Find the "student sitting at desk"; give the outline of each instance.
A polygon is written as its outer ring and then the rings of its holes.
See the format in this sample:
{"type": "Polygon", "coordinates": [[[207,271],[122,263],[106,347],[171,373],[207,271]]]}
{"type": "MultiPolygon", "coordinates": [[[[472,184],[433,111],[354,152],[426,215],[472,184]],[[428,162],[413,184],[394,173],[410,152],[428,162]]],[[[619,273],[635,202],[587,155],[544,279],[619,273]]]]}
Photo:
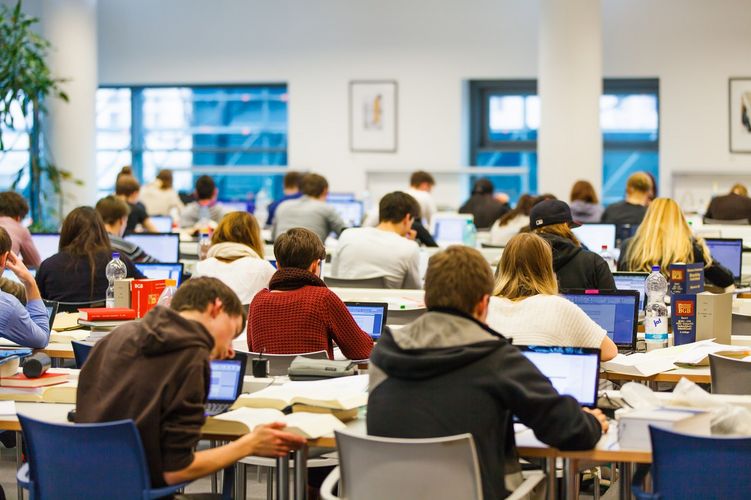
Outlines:
{"type": "Polygon", "coordinates": [[[261,237],[259,225],[254,216],[246,212],[229,212],[221,221],[212,235],[211,243],[206,260],[198,262],[194,276],[209,276],[217,278],[230,287],[238,296],[242,304],[248,305],[259,290],[267,287],[275,270],[269,261],[264,260],[264,242],[261,237]]]}
{"type": "MultiPolygon", "coordinates": [[[[213,179],[207,175],[203,175],[196,180],[195,189],[195,193],[197,200],[186,205],[181,213],[180,220],[180,226],[183,228],[192,228],[200,222],[202,217],[206,217],[213,223],[218,224],[221,220],[225,213],[224,208],[217,202],[218,196],[218,190],[213,179]]],[[[198,228],[202,230],[206,228],[198,228]]]]}
{"type": "Polygon", "coordinates": [[[494,295],[490,300],[487,322],[490,327],[499,331],[519,345],[567,346],[600,348],[602,361],[610,360],[617,355],[617,347],[603,329],[574,304],[558,295],[558,286],[553,269],[552,251],[549,244],[537,235],[530,233],[524,233],[513,237],[505,248],[498,266],[494,295]]]}
{"type": "Polygon", "coordinates": [[[80,374],[76,402],[76,422],[81,423],[106,422],[133,418],[141,436],[153,486],[157,487],[196,479],[220,470],[248,455],[282,456],[303,444],[305,439],[282,431],[284,425],[278,423],[259,427],[229,444],[216,448],[193,452],[200,438],[209,384],[209,359],[226,359],[232,355],[231,342],[242,330],[244,315],[242,306],[234,293],[226,285],[213,278],[193,278],[181,286],[172,299],[170,308],[155,307],[140,322],[131,322],[116,329],[94,346],[80,374]]]}
{"type": "Polygon", "coordinates": [[[144,251],[141,247],[134,243],[123,238],[128,217],[130,210],[128,204],[115,196],[110,195],[98,201],[95,208],[103,220],[105,228],[108,234],[110,243],[113,250],[119,252],[131,261],[137,263],[154,263],[159,261],[144,251]]]}
{"type": "Polygon", "coordinates": [[[664,274],[668,273],[669,265],[676,262],[691,263],[704,262],[705,280],[723,289],[734,284],[734,278],[731,271],[712,259],[710,252],[702,238],[694,236],[679,206],[674,200],[667,198],[657,198],[651,203],[642,223],[634,236],[623,242],[617,269],[624,271],[640,271],[651,272],[652,265],[659,265],[664,274]]]}
{"type": "Polygon", "coordinates": [[[384,276],[388,288],[420,289],[422,284],[419,270],[420,254],[419,246],[411,238],[413,221],[419,214],[419,205],[413,197],[405,193],[396,191],[386,195],[379,201],[379,223],[377,227],[349,228],[342,233],[332,259],[332,276],[345,279],[363,279],[384,276]]]}
{"type": "Polygon", "coordinates": [[[601,222],[613,224],[626,224],[637,225],[641,223],[651,199],[651,195],[654,191],[654,185],[650,176],[644,172],[636,172],[629,177],[627,181],[625,200],[611,204],[605,210],[602,216],[601,222]]]}
{"type": "MultiPolygon", "coordinates": [[[[106,266],[112,258],[112,248],[102,220],[93,207],[77,207],[67,215],[62,225],[58,253],[43,261],[36,275],[36,282],[44,299],[65,302],[83,302],[104,301],[108,282],[105,272],[106,266]]],[[[127,257],[121,256],[121,260],[126,264],[128,278],[144,278],[127,257]]],[[[61,306],[61,311],[76,310],[76,307],[68,308],[61,306]]]]}
{"type": "Polygon", "coordinates": [[[477,229],[488,229],[499,219],[511,209],[508,203],[508,197],[504,194],[500,194],[494,197],[494,185],[488,178],[481,178],[476,180],[473,186],[471,196],[458,210],[459,213],[463,213],[472,214],[474,218],[474,223],[477,229]]]}
{"type": "Polygon", "coordinates": [[[139,200],[140,185],[136,179],[130,175],[119,175],[116,184],[116,190],[115,195],[120,199],[127,203],[130,209],[124,234],[130,234],[139,231],[154,232],[158,232],[157,228],[150,219],[145,207],[139,200]]]}
{"type": "Polygon", "coordinates": [[[427,227],[431,227],[432,218],[438,211],[436,203],[433,198],[431,192],[436,183],[434,178],[430,173],[420,170],[412,173],[410,177],[410,186],[405,192],[413,197],[420,205],[420,212],[423,224],[427,227]]]}
{"type": "Polygon", "coordinates": [[[16,255],[22,258],[26,267],[34,268],[38,268],[41,262],[41,258],[38,251],[35,246],[31,235],[29,231],[21,222],[27,215],[29,211],[29,206],[25,199],[18,193],[12,191],[0,192],[0,227],[4,228],[8,233],[12,241],[12,246],[11,251],[16,255]]]}
{"type": "Polygon", "coordinates": [[[158,172],[155,180],[152,183],[145,185],[141,191],[141,201],[150,215],[170,216],[181,211],[185,207],[173,185],[173,174],[171,170],[167,169],[163,169],[158,172]]]}
{"type": "Polygon", "coordinates": [[[744,219],[751,221],[751,198],[748,197],[748,189],[743,185],[738,183],[733,186],[728,194],[715,197],[712,199],[704,215],[705,219],[711,219],[723,221],[739,220],[744,219]]]}
{"type": "Polygon", "coordinates": [[[592,289],[616,289],[615,282],[609,267],[603,258],[598,254],[583,248],[570,228],[578,226],[573,220],[569,206],[565,202],[557,200],[546,200],[532,207],[530,215],[530,228],[548,242],[551,246],[553,254],[553,267],[561,288],[592,289]]]}
{"type": "Polygon", "coordinates": [[[397,330],[386,329],[372,353],[370,368],[370,388],[367,416],[367,428],[370,435],[400,438],[427,438],[469,433],[473,435],[480,466],[484,499],[499,499],[508,495],[505,479],[518,478],[520,469],[516,454],[512,415],[531,428],[541,441],[559,449],[591,449],[607,428],[606,418],[597,410],[582,409],[573,397],[559,395],[550,382],[527,358],[502,335],[485,325],[489,298],[493,288],[493,277],[487,262],[476,249],[454,246],[431,257],[425,281],[425,301],[428,312],[412,323],[397,330]]]}
{"type": "Polygon", "coordinates": [[[529,227],[529,214],[535,202],[535,197],[529,194],[522,194],[519,198],[515,207],[504,215],[496,222],[492,226],[490,232],[490,243],[495,246],[505,246],[509,240],[523,229],[529,227]]]}
{"type": "Polygon", "coordinates": [[[0,290],[0,336],[25,347],[42,348],[49,344],[50,328],[48,314],[35,281],[22,261],[11,252],[12,243],[9,234],[4,228],[0,227],[0,275],[7,267],[16,275],[25,288],[26,301],[25,306],[13,295],[0,290]]]}
{"type": "Polygon", "coordinates": [[[348,359],[358,360],[369,358],[373,344],[371,337],[359,327],[346,307],[336,294],[329,290],[320,278],[321,264],[326,255],[324,247],[319,237],[311,231],[303,228],[292,228],[279,236],[274,243],[274,253],[277,260],[278,269],[271,279],[268,290],[264,289],[257,293],[251,303],[248,315],[248,347],[251,352],[263,352],[273,354],[299,354],[326,350],[333,360],[333,341],[348,359]]]}
{"type": "Polygon", "coordinates": [[[280,204],[288,200],[298,199],[303,195],[300,189],[300,184],[304,174],[294,171],[289,171],[284,175],[283,182],[283,194],[282,198],[273,201],[267,208],[268,215],[264,225],[271,227],[274,221],[276,210],[280,204]]]}

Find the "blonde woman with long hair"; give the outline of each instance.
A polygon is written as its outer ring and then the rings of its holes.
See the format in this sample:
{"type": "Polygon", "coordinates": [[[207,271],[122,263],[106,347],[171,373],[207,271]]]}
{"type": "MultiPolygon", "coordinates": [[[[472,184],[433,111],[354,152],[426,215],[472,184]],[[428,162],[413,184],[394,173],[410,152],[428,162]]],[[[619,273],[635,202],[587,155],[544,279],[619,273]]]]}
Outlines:
{"type": "Polygon", "coordinates": [[[558,295],[558,286],[554,272],[551,246],[542,238],[534,233],[521,233],[511,239],[505,248],[497,269],[494,296],[490,298],[487,324],[493,329],[512,339],[516,345],[544,345],[600,348],[603,362],[617,356],[617,347],[602,328],[586,315],[578,306],[558,295]]]}
{"type": "Polygon", "coordinates": [[[246,212],[235,211],[229,213],[222,218],[212,236],[212,244],[208,251],[207,258],[197,264],[195,276],[208,276],[217,278],[226,284],[238,295],[242,304],[247,305],[259,290],[267,287],[275,270],[269,261],[264,260],[264,243],[261,237],[259,224],[253,215],[246,212]]]}
{"type": "Polygon", "coordinates": [[[670,264],[678,262],[689,263],[701,262],[705,264],[705,279],[719,287],[727,287],[734,284],[732,272],[712,259],[711,255],[703,239],[693,235],[678,204],[670,198],[657,198],[650,205],[642,223],[633,237],[626,240],[622,246],[617,269],[625,271],[651,271],[652,265],[659,265],[663,273],[667,273],[670,264]]]}

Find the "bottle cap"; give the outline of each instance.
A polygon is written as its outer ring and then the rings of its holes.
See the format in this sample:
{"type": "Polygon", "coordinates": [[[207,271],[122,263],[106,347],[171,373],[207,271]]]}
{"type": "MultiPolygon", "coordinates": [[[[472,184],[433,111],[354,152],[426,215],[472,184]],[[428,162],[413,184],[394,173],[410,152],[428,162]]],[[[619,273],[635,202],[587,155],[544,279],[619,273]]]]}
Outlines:
{"type": "Polygon", "coordinates": [[[608,246],[604,244],[601,247],[602,250],[607,250],[608,248],[608,246]]]}
{"type": "Polygon", "coordinates": [[[652,267],[652,271],[655,272],[659,272],[660,270],[660,266],[658,265],[653,265],[652,267]]]}
{"type": "Polygon", "coordinates": [[[120,257],[120,253],[118,252],[113,252],[112,255],[112,259],[119,259],[120,257]]]}

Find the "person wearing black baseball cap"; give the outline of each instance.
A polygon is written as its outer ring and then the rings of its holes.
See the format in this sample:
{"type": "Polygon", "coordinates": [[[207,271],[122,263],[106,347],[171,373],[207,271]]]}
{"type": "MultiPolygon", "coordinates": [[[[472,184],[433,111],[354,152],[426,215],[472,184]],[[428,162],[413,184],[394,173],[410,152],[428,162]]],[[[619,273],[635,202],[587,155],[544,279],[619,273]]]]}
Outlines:
{"type": "Polygon", "coordinates": [[[559,200],[546,200],[535,205],[532,209],[530,215],[530,229],[541,236],[551,245],[553,252],[553,266],[561,289],[615,289],[615,283],[607,262],[598,254],[584,248],[570,229],[581,225],[573,220],[570,208],[567,203],[559,200]]]}

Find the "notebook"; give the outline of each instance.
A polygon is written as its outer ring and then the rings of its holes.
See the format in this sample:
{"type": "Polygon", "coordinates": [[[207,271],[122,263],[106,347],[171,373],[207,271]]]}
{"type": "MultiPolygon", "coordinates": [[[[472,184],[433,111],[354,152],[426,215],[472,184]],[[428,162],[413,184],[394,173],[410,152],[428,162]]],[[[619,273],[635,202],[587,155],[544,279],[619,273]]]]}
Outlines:
{"type": "Polygon", "coordinates": [[[205,416],[213,416],[227,411],[234,403],[241,393],[245,371],[246,356],[239,356],[234,359],[226,360],[213,360],[210,364],[210,387],[205,410],[205,416]]]}
{"type": "Polygon", "coordinates": [[[616,226],[613,224],[588,224],[590,223],[571,229],[577,238],[583,244],[591,251],[598,253],[602,250],[602,246],[606,245],[608,250],[612,252],[615,248],[616,236],[616,226]]]}
{"type": "Polygon", "coordinates": [[[634,290],[581,290],[563,289],[560,295],[576,304],[594,321],[604,329],[620,351],[634,351],[636,343],[638,322],[639,293],[634,290]]]}
{"type": "Polygon", "coordinates": [[[600,350],[596,348],[564,347],[551,346],[519,346],[523,353],[551,382],[559,394],[573,396],[581,406],[596,407],[599,382],[600,360],[600,350]]]}
{"type": "Polygon", "coordinates": [[[631,290],[638,291],[640,295],[639,300],[639,309],[640,311],[644,310],[645,288],[645,281],[649,274],[645,272],[614,272],[613,275],[617,290],[631,290]]]}
{"type": "Polygon", "coordinates": [[[177,233],[136,233],[127,235],[123,238],[141,247],[147,254],[162,262],[170,263],[179,261],[179,239],[180,235],[177,233]]]}
{"type": "Polygon", "coordinates": [[[34,244],[40,255],[42,261],[58,253],[59,247],[60,233],[32,233],[32,239],[34,244]]]}
{"type": "Polygon", "coordinates": [[[374,340],[378,339],[382,334],[386,324],[388,305],[387,303],[365,302],[344,302],[347,308],[360,328],[370,335],[374,340]]]}
{"type": "Polygon", "coordinates": [[[718,262],[732,272],[736,285],[741,284],[742,262],[742,258],[743,240],[739,238],[704,238],[712,259],[718,262]]]}
{"type": "Polygon", "coordinates": [[[182,279],[184,263],[135,263],[136,268],[148,278],[153,279],[171,279],[176,280],[177,286],[180,286],[182,279]]]}

